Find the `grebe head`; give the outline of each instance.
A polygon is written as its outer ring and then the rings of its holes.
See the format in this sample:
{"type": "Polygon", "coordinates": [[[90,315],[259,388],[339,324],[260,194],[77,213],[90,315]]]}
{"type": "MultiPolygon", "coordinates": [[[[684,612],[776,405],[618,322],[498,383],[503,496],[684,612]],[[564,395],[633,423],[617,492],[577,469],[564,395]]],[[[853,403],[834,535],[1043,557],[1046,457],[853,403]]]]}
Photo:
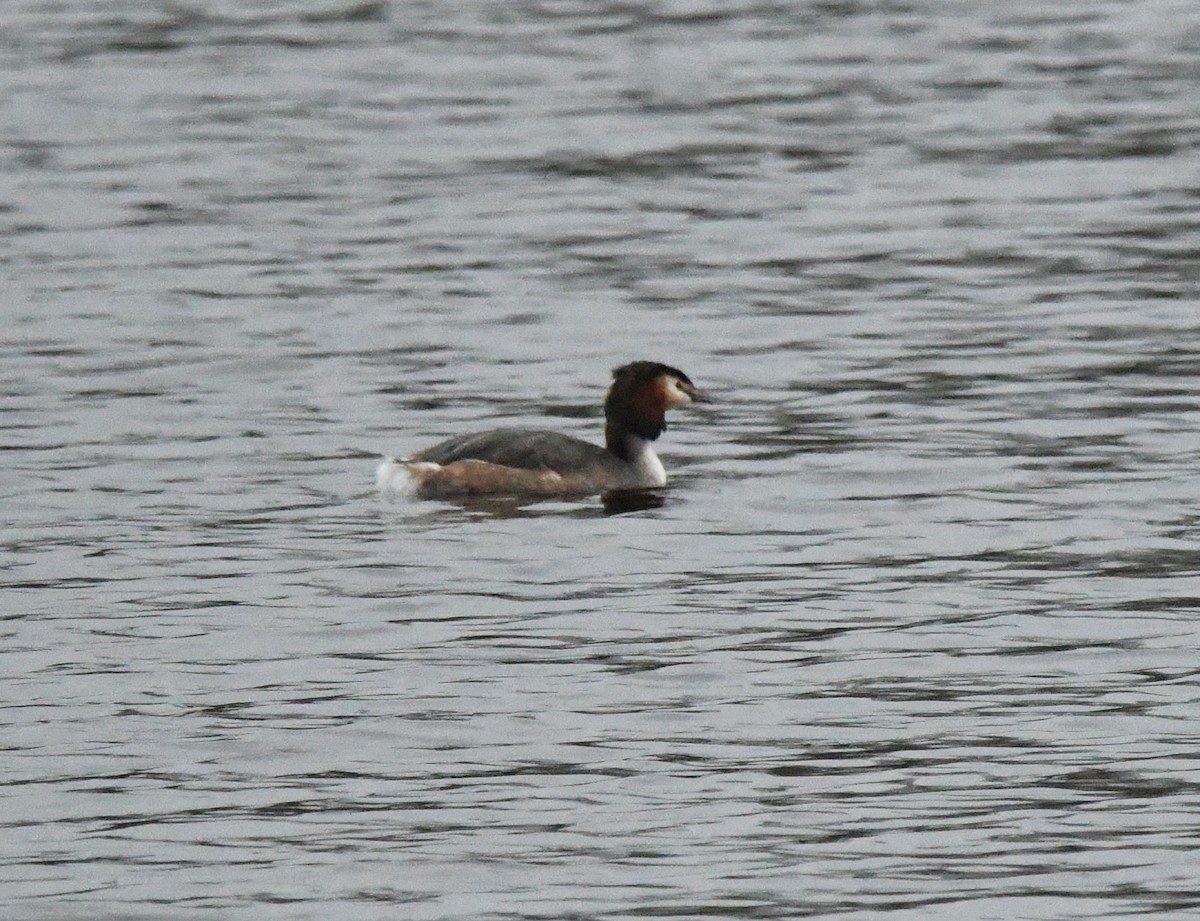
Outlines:
{"type": "Polygon", "coordinates": [[[655,440],[666,428],[666,410],[702,400],[701,396],[685,373],[668,365],[647,361],[635,361],[613,370],[613,381],[604,405],[610,440],[619,433],[628,433],[646,440],[655,440]]]}

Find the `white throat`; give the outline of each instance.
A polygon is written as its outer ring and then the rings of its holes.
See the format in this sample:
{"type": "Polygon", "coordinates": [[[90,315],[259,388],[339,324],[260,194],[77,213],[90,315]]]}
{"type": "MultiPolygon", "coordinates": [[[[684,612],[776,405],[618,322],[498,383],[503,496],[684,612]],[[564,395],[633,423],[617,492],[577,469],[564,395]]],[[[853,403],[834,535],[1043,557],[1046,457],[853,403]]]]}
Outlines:
{"type": "Polygon", "coordinates": [[[627,442],[630,458],[629,462],[633,468],[632,477],[634,481],[632,485],[642,488],[665,486],[667,477],[665,469],[649,441],[633,435],[627,435],[627,442]]]}

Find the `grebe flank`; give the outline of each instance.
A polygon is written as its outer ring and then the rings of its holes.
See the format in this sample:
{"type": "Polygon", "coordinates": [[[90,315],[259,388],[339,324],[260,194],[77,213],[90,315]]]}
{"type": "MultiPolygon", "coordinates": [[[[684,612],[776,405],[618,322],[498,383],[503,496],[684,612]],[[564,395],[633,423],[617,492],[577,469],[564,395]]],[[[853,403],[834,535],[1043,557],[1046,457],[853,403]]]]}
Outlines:
{"type": "Polygon", "coordinates": [[[650,444],[666,429],[665,411],[703,399],[691,381],[681,370],[657,362],[635,361],[616,368],[605,402],[605,443],[603,447],[552,431],[521,428],[502,428],[450,438],[403,459],[386,457],[376,472],[378,489],[391,494],[406,485],[414,485],[418,495],[425,497],[495,494],[520,495],[584,495],[611,491],[662,487],[667,481],[666,471],[650,444]]]}

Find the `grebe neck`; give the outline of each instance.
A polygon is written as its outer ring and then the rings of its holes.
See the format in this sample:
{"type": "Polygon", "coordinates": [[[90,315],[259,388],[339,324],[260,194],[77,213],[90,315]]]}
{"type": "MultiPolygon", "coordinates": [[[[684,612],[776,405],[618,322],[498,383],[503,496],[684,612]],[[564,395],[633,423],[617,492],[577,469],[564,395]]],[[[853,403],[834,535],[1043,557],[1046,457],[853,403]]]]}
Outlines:
{"type": "Polygon", "coordinates": [[[631,462],[641,446],[636,442],[645,442],[640,438],[633,435],[610,419],[606,424],[605,431],[605,446],[610,453],[622,461],[631,462]]]}
{"type": "Polygon", "coordinates": [[[665,408],[657,391],[644,387],[637,391],[630,393],[618,383],[610,390],[605,403],[605,443],[608,451],[622,460],[632,462],[635,455],[648,448],[650,442],[658,438],[666,428],[665,408]]]}
{"type": "Polygon", "coordinates": [[[607,450],[631,468],[631,485],[643,488],[664,486],[667,480],[665,468],[654,450],[650,440],[633,433],[620,430],[610,423],[606,428],[606,444],[607,450]]]}

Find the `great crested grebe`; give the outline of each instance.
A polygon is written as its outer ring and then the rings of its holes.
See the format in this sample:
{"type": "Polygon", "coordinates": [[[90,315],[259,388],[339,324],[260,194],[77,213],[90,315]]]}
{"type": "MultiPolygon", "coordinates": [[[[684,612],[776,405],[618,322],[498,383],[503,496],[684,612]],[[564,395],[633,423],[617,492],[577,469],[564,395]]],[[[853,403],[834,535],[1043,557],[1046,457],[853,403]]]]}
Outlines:
{"type": "Polygon", "coordinates": [[[450,438],[401,460],[387,456],[377,470],[377,488],[391,494],[406,484],[415,485],[417,494],[424,497],[496,494],[521,495],[579,495],[660,487],[666,483],[666,473],[651,444],[666,428],[665,411],[703,399],[685,373],[667,365],[648,361],[635,361],[616,368],[605,402],[605,447],[600,446],[552,431],[522,428],[504,428],[450,438]]]}

